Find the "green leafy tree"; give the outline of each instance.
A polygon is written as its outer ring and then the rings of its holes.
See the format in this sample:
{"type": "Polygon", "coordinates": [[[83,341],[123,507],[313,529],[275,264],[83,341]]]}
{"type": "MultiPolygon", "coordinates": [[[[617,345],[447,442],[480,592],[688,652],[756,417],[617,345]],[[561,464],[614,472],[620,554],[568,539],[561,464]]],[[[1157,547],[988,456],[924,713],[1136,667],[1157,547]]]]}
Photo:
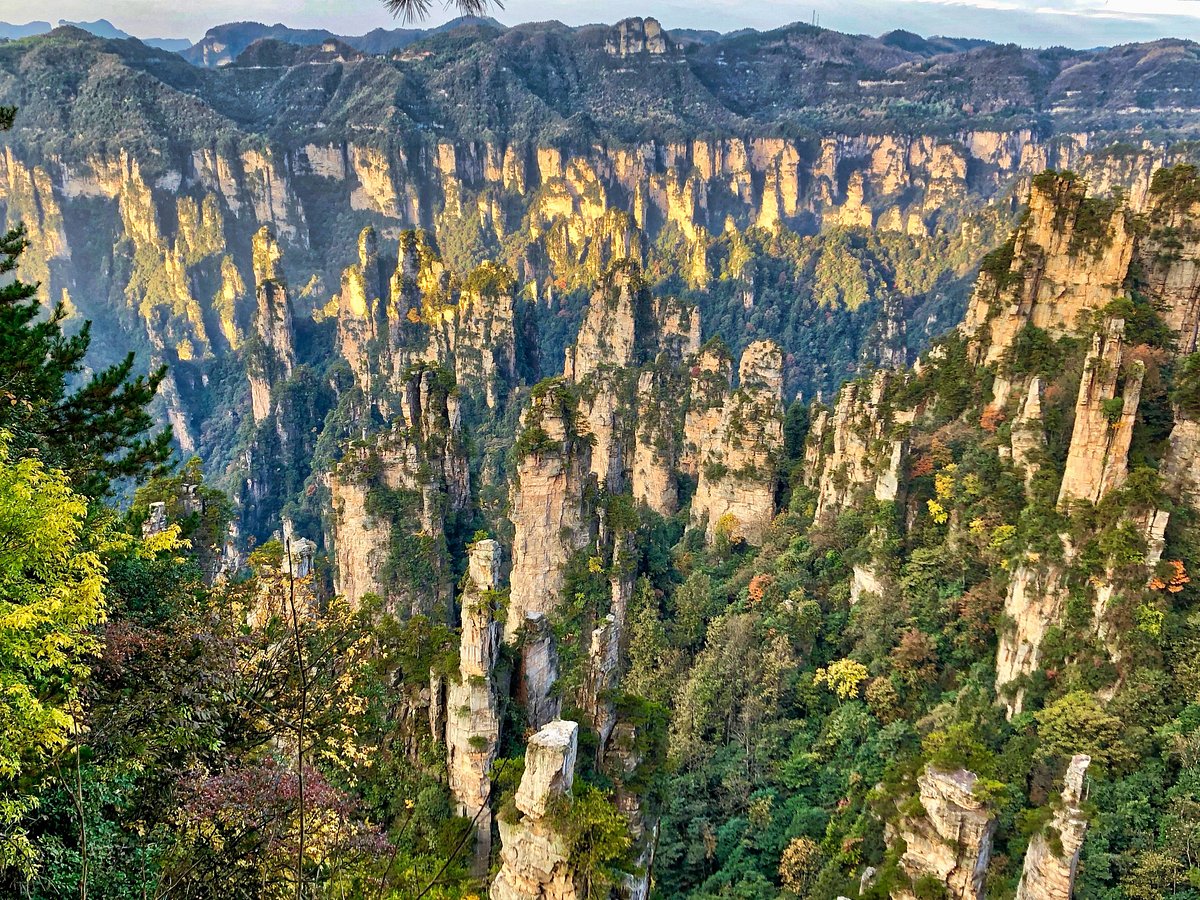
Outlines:
{"type": "Polygon", "coordinates": [[[86,657],[98,647],[89,629],[103,619],[104,567],[85,530],[87,500],[72,490],[65,476],[33,458],[12,459],[8,436],[0,431],[0,868],[31,869],[35,850],[18,823],[37,802],[20,778],[33,765],[65,746],[73,725],[79,686],[88,673],[86,657]]]}

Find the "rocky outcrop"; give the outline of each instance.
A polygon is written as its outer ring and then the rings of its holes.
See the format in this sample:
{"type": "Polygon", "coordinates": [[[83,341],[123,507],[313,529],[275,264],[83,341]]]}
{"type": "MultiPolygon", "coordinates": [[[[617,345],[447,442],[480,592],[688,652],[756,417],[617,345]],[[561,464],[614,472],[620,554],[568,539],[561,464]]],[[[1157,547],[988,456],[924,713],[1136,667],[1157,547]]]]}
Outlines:
{"type": "Polygon", "coordinates": [[[1190,354],[1200,348],[1200,237],[1195,223],[1200,219],[1200,206],[1186,190],[1191,173],[1163,169],[1156,173],[1149,190],[1148,231],[1138,244],[1136,255],[1144,281],[1143,287],[1153,299],[1167,326],[1176,337],[1176,347],[1179,354],[1190,354]]]}
{"type": "Polygon", "coordinates": [[[336,590],[356,606],[368,592],[379,595],[390,609],[401,614],[429,613],[449,606],[450,580],[444,533],[465,509],[470,501],[469,476],[458,401],[447,373],[429,366],[412,369],[400,392],[396,419],[389,430],[377,434],[365,444],[350,445],[343,459],[327,477],[331,497],[330,526],[334,555],[336,590]]]}
{"type": "Polygon", "coordinates": [[[595,521],[591,505],[596,483],[591,471],[591,440],[583,429],[575,387],[560,378],[536,385],[524,415],[515,450],[517,465],[510,515],[514,528],[510,600],[504,636],[511,644],[524,634],[522,672],[524,697],[530,721],[540,726],[555,708],[549,693],[557,670],[547,619],[558,606],[565,566],[573,554],[589,544],[594,533],[595,521]]]}
{"type": "Polygon", "coordinates": [[[591,541],[593,523],[587,499],[594,481],[590,474],[591,442],[583,428],[574,387],[559,378],[536,385],[524,415],[516,445],[517,469],[512,494],[510,518],[514,527],[513,558],[509,612],[505,635],[511,641],[529,614],[547,615],[554,610],[562,583],[562,569],[571,555],[591,541]]]}
{"type": "Polygon", "coordinates": [[[1036,671],[1041,662],[1041,645],[1046,633],[1060,618],[1067,598],[1062,569],[1056,564],[1040,564],[1034,561],[1025,561],[1017,567],[1010,579],[1004,607],[1005,624],[999,635],[996,668],[996,688],[1007,708],[1009,718],[1022,711],[1024,689],[1007,687],[1013,682],[1036,671]]]}
{"type": "Polygon", "coordinates": [[[492,817],[488,803],[491,795],[491,769],[499,746],[501,713],[493,673],[499,651],[500,629],[495,617],[494,595],[499,585],[501,562],[500,545],[492,539],[477,541],[469,550],[467,576],[461,601],[462,613],[458,678],[448,689],[445,735],[449,786],[459,814],[473,820],[475,829],[475,848],[473,872],[476,876],[486,875],[490,853],[492,817]]]}
{"type": "Polygon", "coordinates": [[[1015,900],[1071,900],[1079,856],[1088,826],[1088,820],[1081,807],[1087,795],[1085,780],[1091,757],[1080,754],[1073,757],[1066,771],[1060,804],[1055,810],[1049,823],[1032,838],[1026,853],[1022,874],[1015,900]]]}
{"type": "Polygon", "coordinates": [[[343,271],[337,306],[337,345],[340,356],[348,362],[365,397],[375,401],[387,386],[386,380],[391,367],[386,338],[387,326],[388,282],[378,250],[378,238],[373,228],[366,228],[360,233],[358,241],[358,261],[343,271]]]}
{"type": "Polygon", "coordinates": [[[635,501],[646,504],[653,511],[667,517],[674,515],[679,507],[677,469],[680,453],[682,422],[682,407],[678,399],[685,393],[686,378],[677,370],[656,366],[639,374],[637,386],[631,488],[635,501]]]}
{"type": "Polygon", "coordinates": [[[1059,496],[1060,506],[1076,499],[1097,503],[1107,493],[1121,485],[1127,473],[1127,460],[1144,374],[1144,364],[1136,360],[1126,365],[1122,357],[1124,324],[1121,319],[1113,319],[1093,335],[1091,349],[1087,356],[1075,409],[1074,427],[1059,496]]]}
{"type": "Polygon", "coordinates": [[[684,441],[679,467],[694,478],[699,476],[702,449],[717,446],[721,440],[724,409],[729,397],[733,363],[730,350],[718,337],[704,344],[690,370],[683,435],[684,441]]]}
{"type": "Polygon", "coordinates": [[[622,20],[614,26],[605,46],[606,52],[613,56],[626,57],[642,54],[663,55],[673,48],[668,35],[656,19],[635,17],[622,20]]]}
{"type": "Polygon", "coordinates": [[[699,455],[699,477],[691,512],[693,522],[705,522],[707,539],[712,540],[719,528],[725,528],[754,545],[760,544],[774,516],[775,471],[783,444],[782,373],[782,353],[772,341],[757,341],[746,347],[740,362],[738,384],[725,400],[716,442],[702,446],[699,455]]]}
{"type": "Polygon", "coordinates": [[[1033,179],[1028,215],[1009,243],[992,254],[985,261],[960,330],[971,339],[977,361],[988,364],[999,362],[1013,343],[1018,332],[1028,324],[1044,330],[1056,337],[1074,332],[1086,326],[1081,317],[1089,311],[1101,309],[1121,294],[1134,250],[1134,234],[1129,225],[1129,211],[1123,203],[1086,197],[1086,183],[1076,177],[1048,172],[1033,179]]]}
{"type": "Polygon", "coordinates": [[[515,797],[516,822],[501,814],[499,821],[501,843],[501,865],[490,891],[491,900],[575,900],[579,897],[562,835],[556,831],[550,813],[557,803],[569,802],[577,751],[578,725],[572,722],[557,720],[544,725],[530,740],[526,750],[525,771],[515,797]]]}
{"type": "Polygon", "coordinates": [[[271,393],[274,387],[291,377],[296,363],[292,302],[280,266],[280,251],[274,236],[266,225],[254,235],[253,254],[256,306],[253,331],[254,342],[247,347],[247,371],[250,382],[253,418],[260,423],[272,413],[271,393]]]}
{"type": "MultiPolygon", "coordinates": [[[[914,881],[929,876],[945,887],[949,900],[983,900],[985,874],[990,858],[996,822],[994,815],[974,793],[977,776],[964,768],[947,773],[928,765],[917,780],[922,814],[901,817],[897,826],[889,826],[890,836],[902,838],[906,847],[900,862],[901,869],[914,881]]],[[[897,900],[911,900],[915,896],[909,889],[894,889],[891,896],[897,900]]]]}
{"type": "Polygon", "coordinates": [[[852,505],[861,492],[868,489],[880,500],[895,501],[899,490],[899,477],[904,460],[905,448],[902,440],[890,437],[893,415],[884,400],[898,384],[899,374],[879,369],[869,381],[848,382],[840,391],[833,413],[819,410],[808,438],[805,454],[804,475],[806,484],[817,490],[815,516],[817,521],[827,521],[852,505]]]}
{"type": "Polygon", "coordinates": [[[1010,437],[1010,450],[1013,463],[1024,471],[1026,485],[1029,486],[1040,468],[1039,455],[1046,447],[1045,427],[1042,418],[1042,410],[1043,382],[1041,376],[1034,376],[1030,381],[1025,394],[1021,399],[1011,426],[1010,437]]]}

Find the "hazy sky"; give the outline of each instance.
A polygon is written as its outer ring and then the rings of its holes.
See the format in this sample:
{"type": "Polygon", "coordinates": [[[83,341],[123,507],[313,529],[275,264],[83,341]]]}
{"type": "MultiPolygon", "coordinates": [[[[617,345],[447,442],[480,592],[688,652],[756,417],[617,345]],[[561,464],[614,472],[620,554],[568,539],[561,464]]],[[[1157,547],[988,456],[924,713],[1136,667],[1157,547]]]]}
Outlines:
{"type": "MultiPolygon", "coordinates": [[[[667,27],[710,28],[725,31],[744,27],[769,28],[818,15],[823,26],[849,32],[878,34],[897,27],[925,34],[980,37],[1038,47],[1055,44],[1086,47],[1166,37],[1200,39],[1200,0],[843,0],[760,0],[750,3],[740,0],[613,0],[603,4],[563,2],[559,0],[508,0],[503,10],[493,10],[494,16],[507,24],[553,18],[574,25],[601,20],[612,22],[630,15],[654,15],[667,27]]],[[[33,18],[50,21],[107,18],[118,27],[143,37],[185,37],[195,40],[212,24],[246,19],[271,23],[278,21],[296,27],[323,27],[341,34],[360,34],[373,28],[396,26],[379,0],[206,0],[194,4],[165,0],[0,0],[0,20],[21,23],[33,18]]],[[[439,11],[428,21],[434,24],[452,16],[439,11]]]]}

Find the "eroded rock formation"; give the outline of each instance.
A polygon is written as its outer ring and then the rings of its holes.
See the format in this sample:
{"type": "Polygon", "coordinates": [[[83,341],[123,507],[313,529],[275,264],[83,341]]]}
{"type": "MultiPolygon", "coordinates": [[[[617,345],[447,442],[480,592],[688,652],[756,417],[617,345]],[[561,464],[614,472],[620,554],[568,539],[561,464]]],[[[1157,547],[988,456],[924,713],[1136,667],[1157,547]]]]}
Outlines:
{"type": "MultiPolygon", "coordinates": [[[[919,794],[923,814],[902,817],[892,833],[905,841],[906,849],[900,861],[901,868],[915,882],[924,877],[931,877],[945,887],[950,900],[984,900],[984,878],[990,857],[996,822],[993,814],[974,792],[977,776],[964,768],[947,773],[928,765],[918,778],[919,794]]],[[[892,893],[894,900],[912,900],[914,893],[900,888],[892,893]]]]}
{"type": "Polygon", "coordinates": [[[519,818],[514,823],[501,814],[499,825],[502,847],[500,869],[491,887],[490,895],[493,900],[576,900],[578,895],[563,838],[555,829],[550,813],[555,804],[567,802],[573,781],[578,739],[578,724],[557,719],[545,725],[529,741],[526,752],[524,773],[515,798],[515,805],[519,818]]]}
{"type": "Polygon", "coordinates": [[[494,596],[499,584],[502,551],[496,541],[487,539],[476,542],[469,550],[467,576],[461,601],[462,613],[458,679],[448,687],[445,734],[449,785],[459,813],[475,822],[475,850],[473,871],[478,877],[486,874],[490,855],[492,818],[489,804],[491,789],[491,768],[497,753],[500,736],[500,707],[493,675],[500,644],[500,629],[495,617],[494,596]]]}
{"type": "Polygon", "coordinates": [[[1144,374],[1144,364],[1135,360],[1125,365],[1122,355],[1124,320],[1112,319],[1093,335],[1091,349],[1087,356],[1075,409],[1074,428],[1059,495],[1060,505],[1075,499],[1097,503],[1107,493],[1121,485],[1127,473],[1127,460],[1144,374]]]}
{"type": "Polygon", "coordinates": [[[699,478],[692,504],[692,520],[706,523],[706,535],[710,541],[721,527],[726,527],[752,544],[760,544],[774,516],[775,471],[782,448],[782,353],[772,341],[757,341],[746,347],[740,362],[737,389],[730,389],[724,401],[715,441],[707,441],[699,446],[698,460],[699,478]]]}
{"type": "Polygon", "coordinates": [[[1089,756],[1079,754],[1072,758],[1065,774],[1060,806],[1056,808],[1050,822],[1033,837],[1026,852],[1022,874],[1015,900],[1071,900],[1079,856],[1088,826],[1088,820],[1081,807],[1086,797],[1086,773],[1091,761],[1089,756]]]}
{"type": "Polygon", "coordinates": [[[425,366],[411,370],[399,393],[397,415],[389,430],[377,433],[365,444],[350,445],[344,458],[327,477],[331,499],[330,526],[334,555],[336,590],[356,605],[368,593],[378,594],[391,609],[401,614],[446,610],[450,589],[444,534],[470,501],[469,475],[458,402],[448,372],[425,366]]]}

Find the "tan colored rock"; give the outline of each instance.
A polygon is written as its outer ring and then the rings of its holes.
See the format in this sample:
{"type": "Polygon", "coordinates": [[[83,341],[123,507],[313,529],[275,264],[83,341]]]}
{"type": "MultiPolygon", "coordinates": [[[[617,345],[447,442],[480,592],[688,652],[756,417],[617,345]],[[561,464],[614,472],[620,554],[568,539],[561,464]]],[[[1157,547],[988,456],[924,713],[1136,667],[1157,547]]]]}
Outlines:
{"type": "Polygon", "coordinates": [[[722,418],[729,394],[732,377],[732,357],[727,346],[718,339],[705,344],[692,368],[688,393],[688,402],[684,426],[684,445],[679,468],[694,476],[699,475],[702,448],[717,446],[721,439],[722,418]]]}
{"type": "Polygon", "coordinates": [[[368,227],[361,231],[358,242],[358,262],[344,270],[338,300],[337,325],[337,342],[340,355],[348,362],[365,397],[374,399],[386,386],[380,382],[387,371],[386,362],[379,357],[380,335],[386,325],[387,284],[378,253],[378,239],[374,229],[368,227]]]}
{"type": "Polygon", "coordinates": [[[1071,900],[1079,856],[1089,823],[1080,806],[1086,798],[1086,772],[1091,760],[1088,756],[1080,754],[1073,757],[1065,775],[1060,807],[1056,809],[1050,823],[1033,837],[1027,850],[1021,878],[1015,900],[1071,900]],[[1058,846],[1052,846],[1047,831],[1056,834],[1058,846]]]}
{"type": "Polygon", "coordinates": [[[506,638],[511,641],[528,614],[549,614],[556,607],[563,577],[562,568],[573,553],[589,543],[592,531],[591,516],[585,499],[591,479],[591,446],[582,427],[574,388],[559,378],[538,385],[522,418],[522,431],[517,443],[519,454],[510,515],[514,526],[513,565],[510,577],[511,593],[506,638]]]}
{"type": "Polygon", "coordinates": [[[658,55],[666,54],[671,47],[667,34],[655,18],[632,17],[621,21],[613,27],[613,33],[606,42],[606,52],[617,57],[626,57],[643,53],[658,55]]]}
{"type": "Polygon", "coordinates": [[[491,793],[491,771],[499,745],[501,717],[496,688],[492,676],[499,650],[500,634],[491,594],[498,587],[501,563],[500,545],[492,540],[480,540],[469,549],[467,577],[461,603],[462,615],[458,679],[448,689],[445,733],[448,781],[459,814],[475,821],[475,848],[473,873],[478,876],[486,875],[491,843],[491,811],[488,805],[491,793]]]}
{"type": "Polygon", "coordinates": [[[746,347],[739,366],[739,384],[725,402],[716,443],[702,446],[699,451],[699,478],[691,509],[692,522],[706,522],[706,536],[711,541],[719,528],[728,525],[749,543],[759,545],[774,516],[774,492],[775,468],[783,445],[782,372],[782,353],[773,341],[757,341],[746,347]]]}
{"type": "Polygon", "coordinates": [[[1091,348],[1086,359],[1075,410],[1075,420],[1058,501],[1061,506],[1075,499],[1097,503],[1109,492],[1122,484],[1127,474],[1127,459],[1140,396],[1144,365],[1138,360],[1122,369],[1124,322],[1114,318],[1093,336],[1091,348]],[[1116,395],[1123,375],[1122,397],[1116,395]],[[1120,407],[1115,410],[1108,409],[1114,402],[1120,407]]]}
{"type": "Polygon", "coordinates": [[[328,478],[332,506],[331,527],[335,567],[334,588],[356,606],[368,592],[380,595],[394,612],[405,614],[429,613],[448,607],[452,576],[438,542],[449,520],[466,509],[470,498],[469,476],[458,399],[448,385],[445,373],[429,366],[411,370],[397,401],[398,414],[390,430],[377,435],[366,446],[353,446],[328,478]],[[434,578],[433,584],[383,583],[384,567],[391,553],[392,533],[396,527],[423,538],[434,578]],[[396,491],[407,505],[395,521],[371,509],[370,494],[396,491]]]}
{"type": "Polygon", "coordinates": [[[562,705],[561,698],[552,689],[558,677],[558,660],[553,631],[547,616],[542,613],[526,612],[521,627],[513,637],[519,641],[521,654],[520,677],[517,692],[518,698],[524,706],[528,725],[535,729],[559,717],[562,705]]]}
{"type": "Polygon", "coordinates": [[[500,818],[500,831],[502,844],[500,869],[490,889],[491,900],[576,900],[581,896],[576,890],[564,840],[547,816],[548,808],[570,796],[577,750],[578,724],[557,720],[545,725],[531,738],[527,748],[524,774],[515,798],[516,809],[523,815],[516,823],[500,818]]]}
{"type": "Polygon", "coordinates": [[[1014,464],[1024,470],[1026,487],[1030,485],[1040,468],[1035,456],[1046,448],[1045,428],[1042,419],[1042,403],[1043,383],[1040,376],[1036,376],[1031,379],[1027,390],[1020,402],[1011,427],[1011,453],[1014,464]]]}
{"type": "Polygon", "coordinates": [[[272,413],[271,393],[274,387],[290,378],[295,366],[294,331],[292,304],[280,266],[280,251],[272,232],[265,226],[255,234],[253,241],[253,265],[256,287],[256,308],[254,327],[257,343],[248,360],[247,372],[250,381],[253,418],[260,423],[272,413]]]}
{"type": "Polygon", "coordinates": [[[805,467],[806,482],[818,489],[815,517],[817,521],[827,521],[852,505],[859,492],[869,487],[879,500],[895,500],[899,487],[899,476],[905,453],[902,441],[884,441],[893,420],[885,413],[884,400],[897,375],[886,370],[878,370],[869,382],[850,381],[841,388],[833,414],[824,413],[808,438],[805,467]],[[886,457],[876,447],[885,447],[886,457]]]}
{"type": "Polygon", "coordinates": [[[1169,439],[1167,452],[1162,465],[1164,487],[1172,499],[1200,509],[1200,470],[1195,462],[1200,458],[1200,419],[1190,415],[1180,409],[1175,410],[1175,422],[1169,439]]]}
{"type": "MultiPolygon", "coordinates": [[[[977,776],[964,768],[946,773],[929,765],[918,779],[919,795],[924,814],[914,817],[905,817],[890,831],[905,841],[906,849],[900,861],[902,870],[913,880],[930,875],[945,886],[950,900],[984,900],[984,877],[990,858],[996,822],[993,814],[974,792],[977,776]]],[[[912,893],[902,888],[892,892],[894,900],[912,900],[912,893]]]]}
{"type": "Polygon", "coordinates": [[[1035,180],[1030,194],[1029,215],[1016,233],[1011,264],[1001,283],[989,272],[981,272],[961,329],[974,343],[979,361],[988,364],[999,362],[1019,331],[1028,323],[1057,336],[1072,333],[1082,326],[1082,315],[1102,308],[1120,295],[1133,254],[1134,236],[1128,226],[1128,208],[1118,203],[1104,223],[1102,235],[1075,236],[1077,220],[1085,203],[1085,184],[1059,177],[1035,180]]]}
{"type": "MultiPolygon", "coordinates": [[[[1040,565],[1029,560],[1020,564],[1011,576],[1004,609],[1007,626],[1000,632],[996,666],[996,688],[1003,698],[1005,687],[1020,677],[1030,675],[1040,667],[1041,645],[1047,631],[1059,621],[1067,596],[1061,568],[1053,564],[1040,565]]],[[[1017,690],[1005,701],[1009,718],[1021,712],[1023,705],[1023,690],[1017,690]]]]}

